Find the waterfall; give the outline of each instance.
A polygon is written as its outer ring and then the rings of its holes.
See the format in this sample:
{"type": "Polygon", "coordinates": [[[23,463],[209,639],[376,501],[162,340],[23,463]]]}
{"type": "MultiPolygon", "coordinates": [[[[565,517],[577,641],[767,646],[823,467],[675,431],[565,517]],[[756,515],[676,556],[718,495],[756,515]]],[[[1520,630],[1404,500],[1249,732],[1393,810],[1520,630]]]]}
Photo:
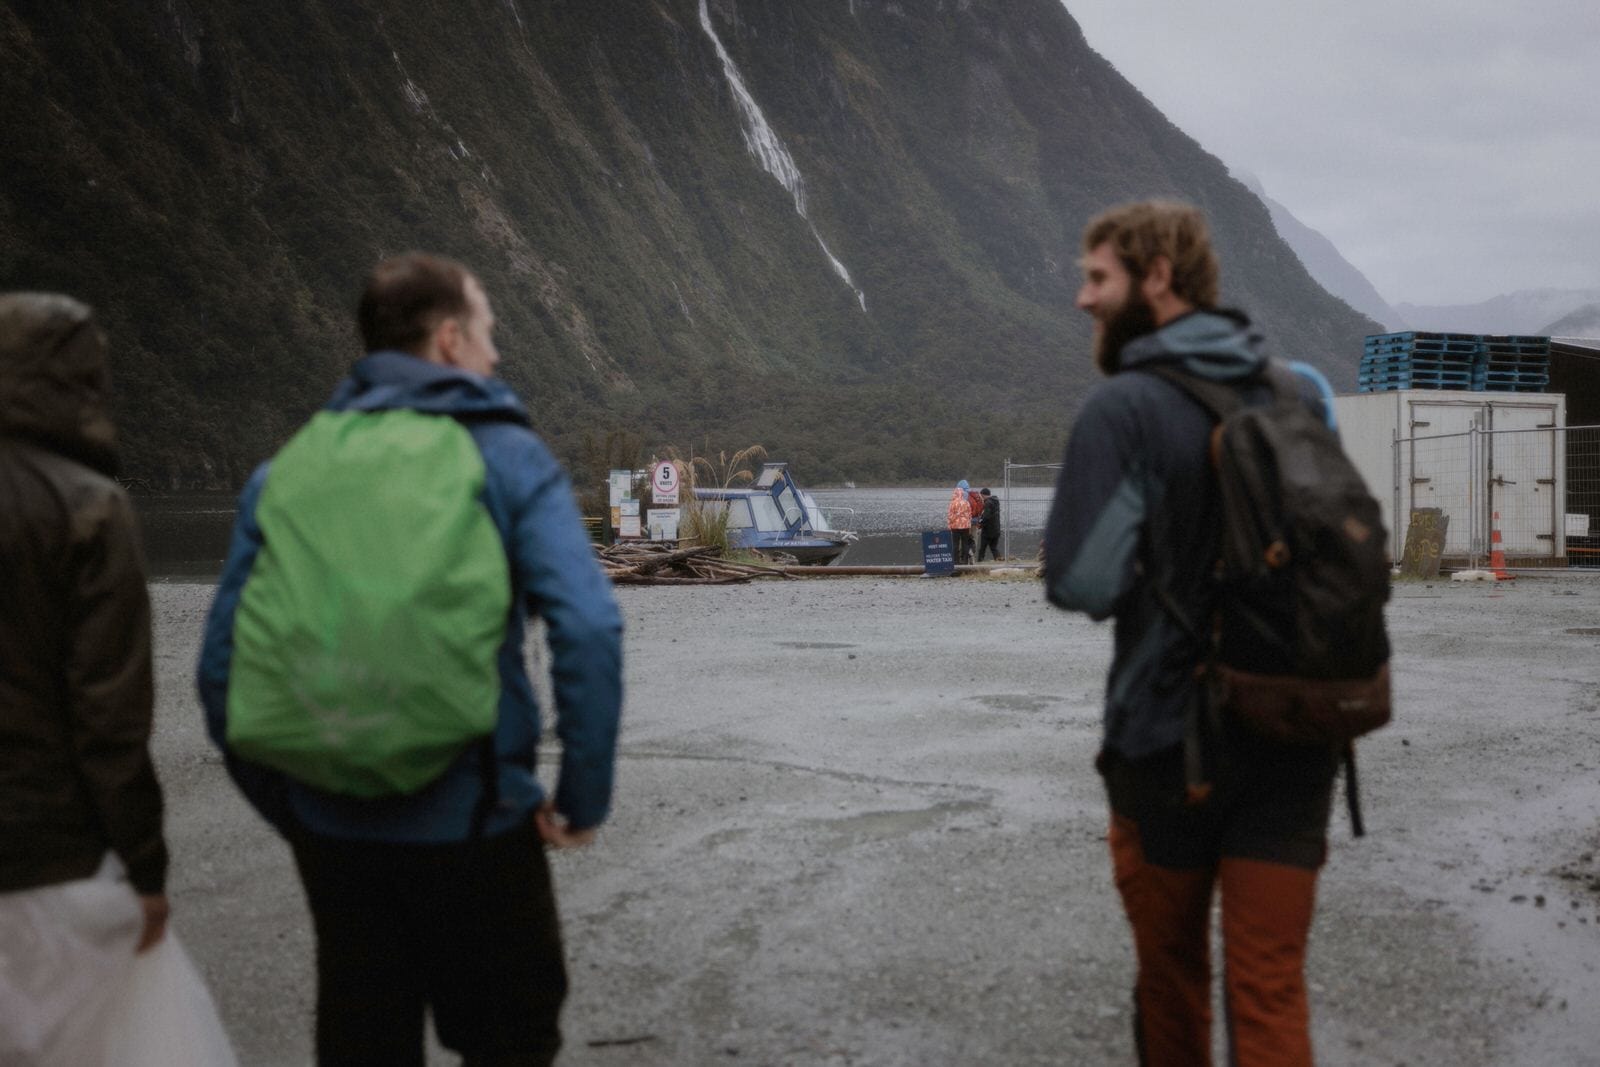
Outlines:
{"type": "Polygon", "coordinates": [[[747,148],[764,170],[776,178],[793,199],[796,211],[807,223],[813,236],[833,270],[855,294],[864,313],[866,309],[865,293],[856,287],[847,268],[831,251],[808,215],[803,178],[795,162],[776,133],[767,122],[762,111],[745,84],[734,62],[717,35],[709,14],[707,0],[699,0],[699,17],[702,28],[713,44],[743,120],[741,130],[747,148]]]}

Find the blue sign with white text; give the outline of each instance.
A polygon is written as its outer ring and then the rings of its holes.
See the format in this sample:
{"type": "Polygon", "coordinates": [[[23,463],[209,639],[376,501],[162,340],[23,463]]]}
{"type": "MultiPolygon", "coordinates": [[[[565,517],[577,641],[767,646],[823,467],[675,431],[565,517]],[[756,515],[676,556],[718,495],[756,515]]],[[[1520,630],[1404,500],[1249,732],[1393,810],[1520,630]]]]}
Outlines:
{"type": "Polygon", "coordinates": [[[949,530],[922,532],[922,545],[925,574],[933,576],[954,574],[955,561],[952,535],[949,530]]]}

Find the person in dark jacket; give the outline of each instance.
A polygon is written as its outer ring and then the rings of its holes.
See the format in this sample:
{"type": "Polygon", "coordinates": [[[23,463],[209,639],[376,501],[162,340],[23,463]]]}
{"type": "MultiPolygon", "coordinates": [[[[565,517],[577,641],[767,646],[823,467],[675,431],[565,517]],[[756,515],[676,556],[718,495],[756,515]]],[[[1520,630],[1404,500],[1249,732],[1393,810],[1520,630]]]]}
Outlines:
{"type": "Polygon", "coordinates": [[[542,848],[589,844],[609,811],[621,697],[621,618],[607,582],[594,557],[566,474],[532,430],[517,395],[492,375],[499,358],[492,341],[493,313],[478,281],[459,263],[414,253],[379,263],[367,283],[358,312],[367,353],[336,388],[327,409],[337,412],[412,412],[452,418],[467,430],[483,461],[482,503],[493,522],[508,566],[512,596],[498,657],[498,719],[490,748],[470,744],[439,777],[413,793],[366,798],[334,794],[238,756],[228,746],[229,684],[237,620],[255,569],[271,552],[257,512],[274,467],[265,463],[243,489],[233,540],[206,627],[198,678],[208,729],[244,794],[291,844],[306,891],[318,942],[317,1050],[320,1064],[422,1064],[424,1012],[430,1008],[440,1042],[476,1063],[550,1064],[560,1047],[559,1015],[568,986],[550,874],[542,848]],[[524,664],[525,617],[531,611],[545,621],[561,756],[557,788],[548,796],[535,777],[540,712],[524,664]]]}
{"type": "Polygon", "coordinates": [[[1218,267],[1201,214],[1181,204],[1138,203],[1111,210],[1088,225],[1083,242],[1083,283],[1076,304],[1094,319],[1094,360],[1108,379],[1091,391],[1071,432],[1046,530],[1044,580],[1051,603],[1098,619],[1115,618],[1114,653],[1107,683],[1100,768],[1111,805],[1109,841],[1115,880],[1133,931],[1138,970],[1134,996],[1135,1040],[1142,1064],[1210,1063],[1209,919],[1212,895],[1220,886],[1230,1060],[1241,1066],[1310,1064],[1309,1016],[1303,972],[1317,874],[1324,860],[1337,754],[1332,750],[1291,748],[1266,741],[1225,718],[1217,736],[1203,738],[1213,766],[1211,794],[1187,793],[1183,757],[1187,732],[1202,730],[1196,669],[1204,653],[1185,631],[1203,633],[1215,605],[1211,576],[1219,548],[1220,511],[1208,451],[1212,419],[1176,386],[1143,369],[1168,363],[1264,400],[1262,341],[1242,315],[1217,308],[1218,267]]]}
{"type": "MultiPolygon", "coordinates": [[[[127,495],[113,478],[117,463],[105,344],[88,307],[63,295],[37,293],[0,294],[0,914],[25,892],[94,877],[111,856],[125,871],[131,915],[142,915],[128,940],[141,952],[161,940],[168,914],[162,796],[148,749],[153,713],[150,607],[135,520],[127,495]]],[[[27,970],[27,943],[7,937],[0,989],[27,970]]],[[[13,1022],[0,1016],[0,1031],[13,1022]]]]}
{"type": "Polygon", "coordinates": [[[1001,532],[999,515],[1000,509],[999,501],[986,486],[979,491],[983,502],[981,513],[979,546],[976,558],[978,562],[983,561],[985,552],[989,553],[991,559],[999,561],[998,548],[1001,532]]]}

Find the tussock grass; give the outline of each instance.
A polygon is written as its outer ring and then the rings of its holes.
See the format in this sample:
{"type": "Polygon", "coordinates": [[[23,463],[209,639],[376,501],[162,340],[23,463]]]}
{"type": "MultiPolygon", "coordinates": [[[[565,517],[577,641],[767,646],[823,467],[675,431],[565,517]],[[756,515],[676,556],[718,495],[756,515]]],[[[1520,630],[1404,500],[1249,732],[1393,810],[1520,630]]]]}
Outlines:
{"type": "MultiPolygon", "coordinates": [[[[714,547],[724,556],[732,558],[729,546],[729,510],[722,502],[702,500],[693,493],[696,487],[726,489],[733,488],[753,481],[755,476],[752,467],[767,456],[764,446],[755,444],[732,453],[720,451],[713,457],[690,454],[686,460],[676,449],[669,449],[669,458],[678,467],[682,483],[685,487],[681,506],[680,543],[714,547]]],[[[765,562],[755,553],[738,553],[741,562],[765,562]]]]}

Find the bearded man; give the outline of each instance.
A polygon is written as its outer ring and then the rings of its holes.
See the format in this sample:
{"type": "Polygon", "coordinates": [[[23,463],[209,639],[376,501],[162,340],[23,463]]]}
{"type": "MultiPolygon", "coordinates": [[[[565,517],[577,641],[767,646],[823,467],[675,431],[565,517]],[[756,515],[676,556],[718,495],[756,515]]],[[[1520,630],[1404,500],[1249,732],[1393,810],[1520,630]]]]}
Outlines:
{"type": "MultiPolygon", "coordinates": [[[[1218,557],[1221,509],[1208,451],[1213,419],[1176,385],[1147,370],[1165,365],[1237,389],[1247,405],[1269,399],[1260,337],[1242,314],[1218,308],[1219,269],[1201,213],[1184,205],[1149,201],[1116,208],[1095,219],[1085,231],[1078,307],[1094,319],[1094,360],[1108,379],[1091,392],[1072,430],[1046,531],[1044,578],[1051,603],[1101,619],[1115,617],[1114,656],[1108,679],[1099,770],[1104,777],[1111,811],[1109,841],[1114,875],[1134,937],[1138,965],[1133,1020],[1140,1063],[1168,1065],[1210,1064],[1209,921],[1213,892],[1221,891],[1230,1062],[1241,1066],[1311,1063],[1308,1011],[1303,971],[1318,871],[1324,860],[1337,752],[1270,742],[1225,717],[1205,739],[1202,750],[1214,756],[1209,796],[1186,793],[1185,740],[1203,721],[1196,670],[1206,653],[1189,634],[1203,634],[1216,606],[1213,567],[1218,557]]],[[[1323,404],[1319,374],[1301,375],[1306,403],[1323,404]]]]}

